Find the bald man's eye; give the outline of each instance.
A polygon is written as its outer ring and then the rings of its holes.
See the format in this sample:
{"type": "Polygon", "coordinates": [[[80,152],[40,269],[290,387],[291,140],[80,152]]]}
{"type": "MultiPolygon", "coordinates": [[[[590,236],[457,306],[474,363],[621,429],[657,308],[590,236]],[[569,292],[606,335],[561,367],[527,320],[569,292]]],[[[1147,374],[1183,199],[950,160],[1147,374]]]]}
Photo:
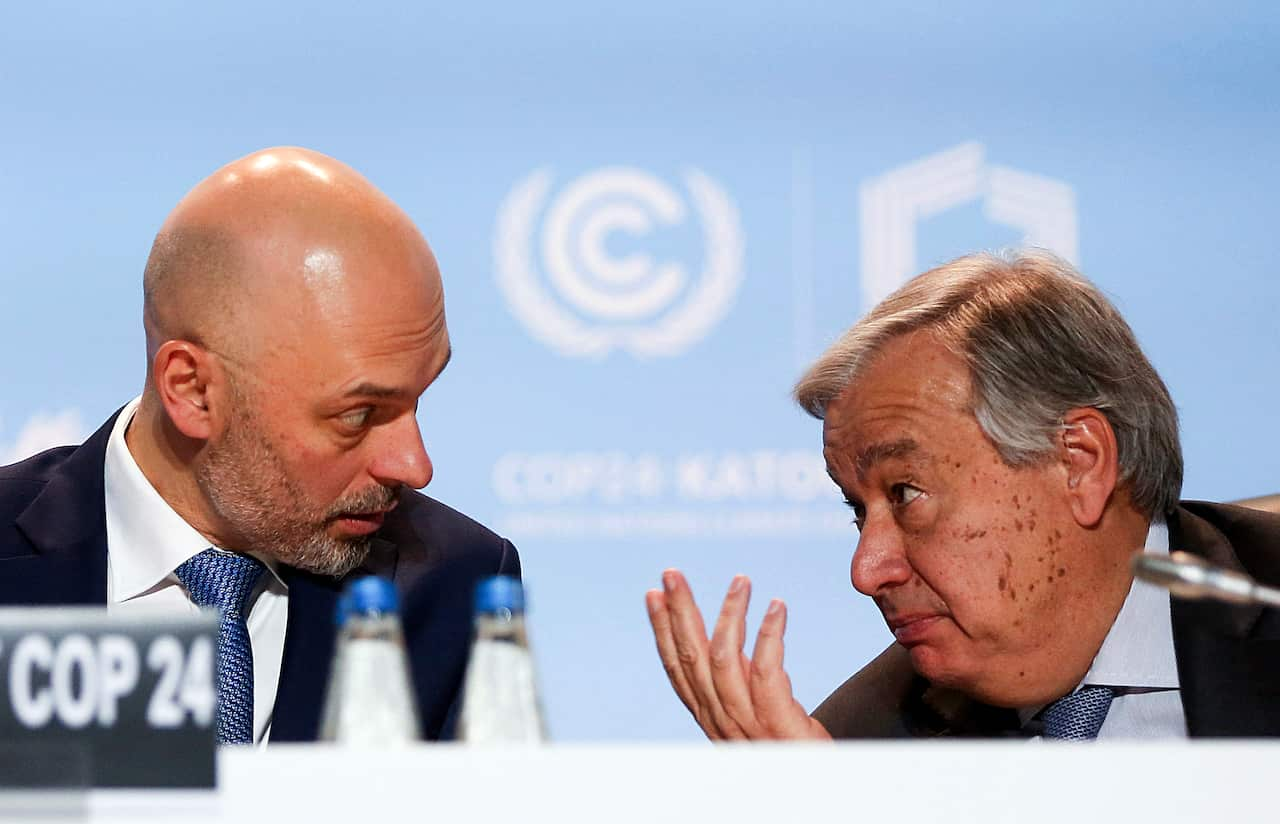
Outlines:
{"type": "Polygon", "coordinates": [[[339,421],[347,428],[353,430],[361,430],[367,426],[373,413],[372,407],[363,407],[358,409],[352,410],[340,416],[339,421]]]}

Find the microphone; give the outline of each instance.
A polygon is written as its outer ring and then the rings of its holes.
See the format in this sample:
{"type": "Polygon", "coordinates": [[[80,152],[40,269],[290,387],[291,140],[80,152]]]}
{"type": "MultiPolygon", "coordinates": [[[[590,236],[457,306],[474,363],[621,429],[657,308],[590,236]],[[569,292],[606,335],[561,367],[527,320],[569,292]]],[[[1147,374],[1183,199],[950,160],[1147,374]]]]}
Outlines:
{"type": "Polygon", "coordinates": [[[1133,556],[1132,568],[1137,578],[1164,588],[1177,597],[1189,599],[1208,598],[1235,604],[1258,605],[1280,607],[1280,589],[1259,584],[1248,575],[1211,564],[1200,557],[1183,551],[1174,551],[1166,555],[1155,553],[1139,553],[1133,556]]]}

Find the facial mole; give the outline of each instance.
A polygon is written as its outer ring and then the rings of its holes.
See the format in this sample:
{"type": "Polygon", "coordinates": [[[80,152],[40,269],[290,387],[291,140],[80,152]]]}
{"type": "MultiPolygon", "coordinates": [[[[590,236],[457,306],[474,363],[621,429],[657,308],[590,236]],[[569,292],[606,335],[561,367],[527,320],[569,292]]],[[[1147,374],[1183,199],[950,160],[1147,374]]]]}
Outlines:
{"type": "Polygon", "coordinates": [[[1059,567],[1057,571],[1057,576],[1060,578],[1064,576],[1066,571],[1064,567],[1059,567]]]}
{"type": "Polygon", "coordinates": [[[1001,575],[998,579],[998,587],[1001,591],[1005,591],[1007,587],[1007,578],[1001,575]]]}

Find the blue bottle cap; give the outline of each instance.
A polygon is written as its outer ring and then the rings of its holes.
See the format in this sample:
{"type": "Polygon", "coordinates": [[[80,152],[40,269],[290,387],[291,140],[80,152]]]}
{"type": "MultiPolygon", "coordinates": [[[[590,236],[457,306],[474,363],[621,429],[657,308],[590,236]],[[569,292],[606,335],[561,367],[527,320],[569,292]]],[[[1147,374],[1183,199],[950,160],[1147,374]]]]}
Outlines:
{"type": "Polygon", "coordinates": [[[476,586],[475,605],[477,613],[495,613],[505,611],[515,613],[524,611],[524,591],[519,579],[507,576],[493,576],[483,580],[476,586]]]}
{"type": "MultiPolygon", "coordinates": [[[[377,576],[365,576],[357,579],[348,584],[347,590],[342,600],[346,601],[345,610],[347,615],[375,613],[396,613],[398,609],[398,597],[394,586],[390,580],[377,576]]],[[[340,600],[339,611],[344,607],[340,600]]]]}

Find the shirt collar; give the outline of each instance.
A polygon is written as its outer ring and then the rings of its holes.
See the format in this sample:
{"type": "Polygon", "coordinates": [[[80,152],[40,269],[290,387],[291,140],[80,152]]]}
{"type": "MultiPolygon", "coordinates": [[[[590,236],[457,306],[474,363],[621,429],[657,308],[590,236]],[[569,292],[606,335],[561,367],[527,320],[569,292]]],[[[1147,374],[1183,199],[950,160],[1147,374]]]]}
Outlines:
{"type": "MultiPolygon", "coordinates": [[[[170,577],[174,569],[193,556],[210,547],[210,542],[179,515],[164,499],[145,477],[131,453],[125,440],[125,434],[139,406],[140,398],[134,398],[118,415],[107,444],[104,469],[106,519],[109,561],[109,599],[115,603],[126,601],[152,591],[171,581],[170,577]]],[[[279,576],[274,561],[254,555],[260,559],[279,581],[279,576]]]]}
{"type": "MultiPolygon", "coordinates": [[[[1135,580],[1120,611],[1083,682],[1087,684],[1132,688],[1175,689],[1179,687],[1173,638],[1169,596],[1167,590],[1135,580]]],[[[1145,552],[1167,555],[1169,551],[1168,526],[1162,520],[1151,523],[1145,543],[1145,552]]]]}

